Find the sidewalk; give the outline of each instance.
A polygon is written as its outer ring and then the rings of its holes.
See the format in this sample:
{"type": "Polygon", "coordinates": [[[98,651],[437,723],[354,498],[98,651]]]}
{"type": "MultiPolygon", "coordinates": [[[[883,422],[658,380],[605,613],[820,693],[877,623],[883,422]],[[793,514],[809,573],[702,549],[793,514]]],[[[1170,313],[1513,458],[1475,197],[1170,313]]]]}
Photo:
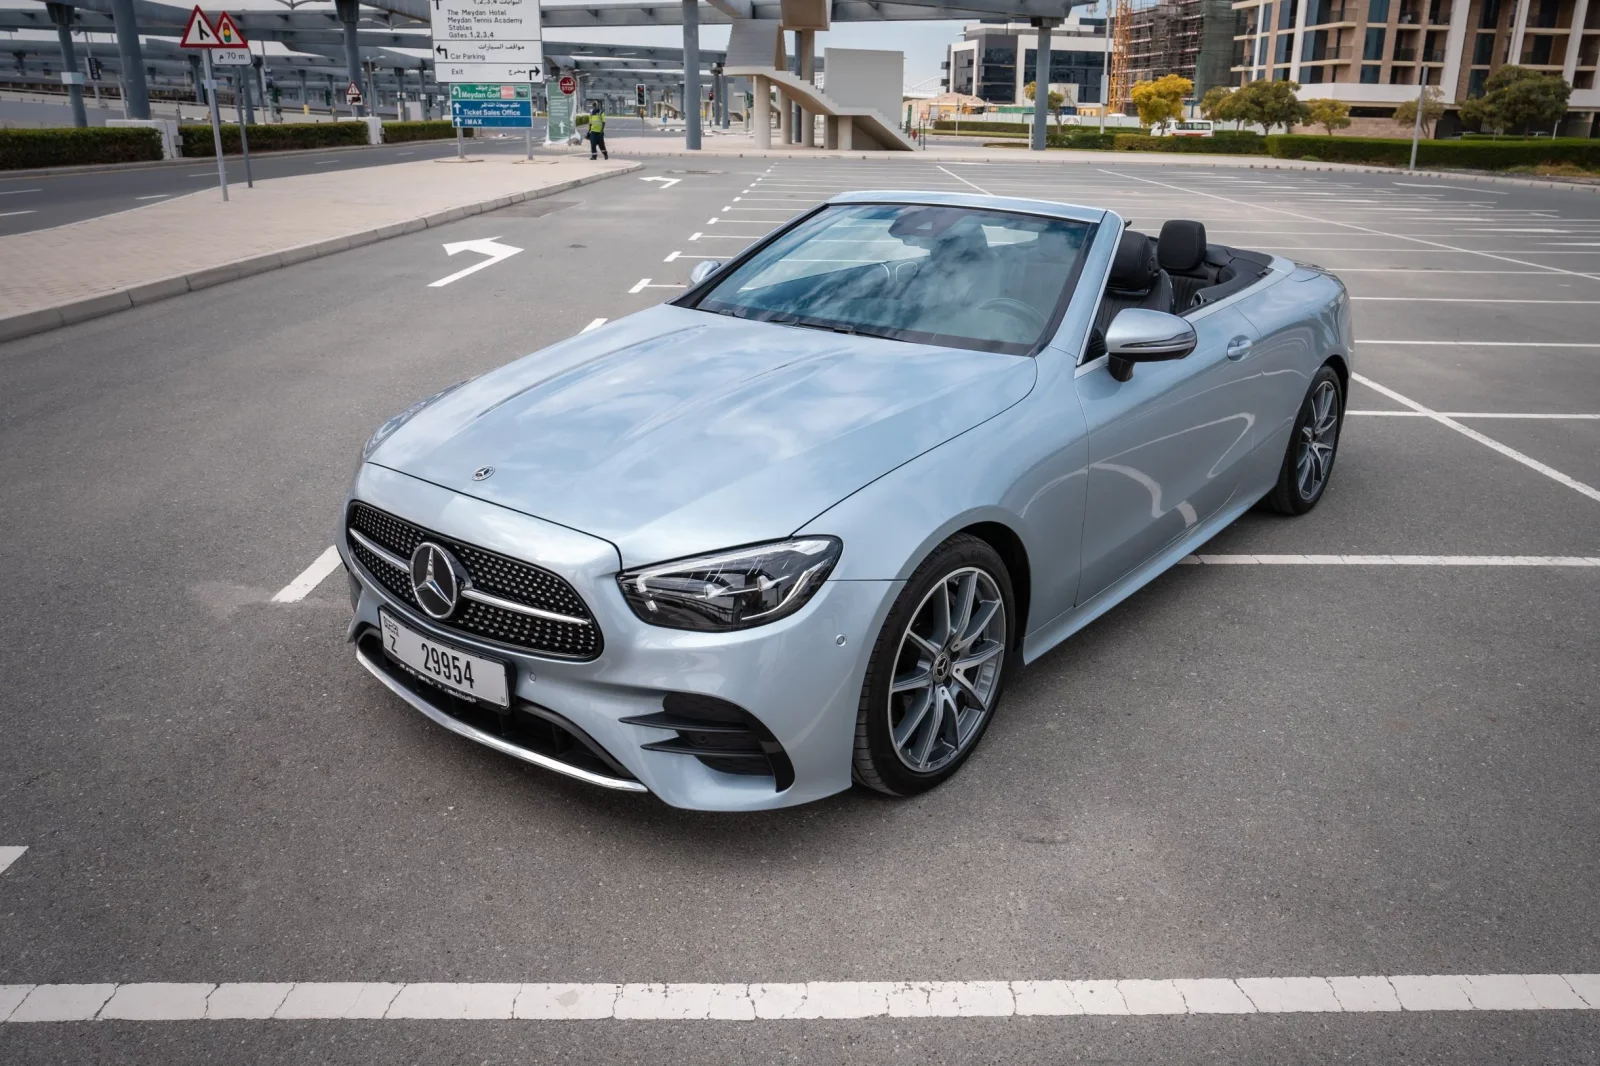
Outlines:
{"type": "Polygon", "coordinates": [[[222,203],[217,187],[78,223],[0,238],[0,342],[448,222],[642,168],[641,164],[546,156],[528,164],[509,157],[478,157],[466,163],[430,160],[261,181],[252,189],[230,183],[230,203],[222,203]]]}

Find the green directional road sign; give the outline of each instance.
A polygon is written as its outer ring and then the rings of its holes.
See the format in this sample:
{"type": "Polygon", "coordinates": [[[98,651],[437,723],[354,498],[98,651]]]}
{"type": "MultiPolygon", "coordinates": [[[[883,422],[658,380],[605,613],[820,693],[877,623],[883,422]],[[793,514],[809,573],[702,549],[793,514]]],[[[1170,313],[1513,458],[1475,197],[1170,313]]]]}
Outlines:
{"type": "Polygon", "coordinates": [[[455,101],[526,100],[531,100],[531,86],[527,84],[471,83],[451,83],[450,88],[450,100],[455,101]]]}

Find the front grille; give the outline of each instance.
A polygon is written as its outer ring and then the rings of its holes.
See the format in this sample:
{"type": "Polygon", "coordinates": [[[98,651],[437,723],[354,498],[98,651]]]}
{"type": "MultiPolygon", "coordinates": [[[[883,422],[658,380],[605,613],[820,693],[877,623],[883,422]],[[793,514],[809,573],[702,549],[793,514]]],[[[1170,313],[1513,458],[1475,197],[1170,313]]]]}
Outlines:
{"type": "Polygon", "coordinates": [[[783,747],[761,721],[744,709],[728,701],[705,695],[673,692],[664,695],[662,712],[623,718],[621,722],[676,732],[676,737],[642,744],[645,750],[693,756],[709,768],[729,774],[772,778],[776,792],[786,790],[794,781],[793,767],[783,747]]]}
{"type": "MultiPolygon", "coordinates": [[[[363,503],[352,503],[347,518],[348,526],[402,559],[409,559],[418,544],[427,539],[448,549],[468,572],[473,588],[508,601],[544,611],[587,620],[587,624],[542,618],[463,598],[454,616],[438,624],[497,644],[559,658],[584,660],[596,658],[602,649],[602,635],[581,597],[564,579],[544,569],[439,535],[363,503]]],[[[398,599],[422,612],[411,587],[409,570],[392,564],[351,537],[347,540],[350,551],[380,585],[398,599]]]]}

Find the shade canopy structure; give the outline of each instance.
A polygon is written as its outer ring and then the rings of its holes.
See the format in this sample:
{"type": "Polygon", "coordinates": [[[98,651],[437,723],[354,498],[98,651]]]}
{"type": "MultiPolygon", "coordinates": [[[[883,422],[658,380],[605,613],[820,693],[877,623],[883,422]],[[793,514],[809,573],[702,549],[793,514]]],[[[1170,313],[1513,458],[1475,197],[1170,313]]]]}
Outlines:
{"type": "MultiPolygon", "coordinates": [[[[1032,20],[1046,26],[1087,0],[635,0],[548,0],[541,4],[542,30],[680,26],[684,35],[683,48],[589,43],[545,37],[543,48],[548,72],[579,72],[608,83],[652,84],[660,74],[680,77],[685,99],[701,99],[702,78],[721,86],[726,54],[699,49],[699,26],[765,22],[796,33],[798,58],[793,72],[806,83],[790,86],[792,97],[818,98],[811,84],[818,66],[813,45],[815,32],[836,23],[961,19],[1032,20]]],[[[367,87],[371,66],[431,69],[430,9],[427,0],[312,0],[282,11],[245,10],[230,13],[247,40],[279,44],[312,66],[343,60],[345,75],[356,85],[367,87]]],[[[114,34],[131,117],[149,118],[145,86],[147,58],[169,60],[161,42],[179,39],[189,19],[190,7],[150,0],[76,0],[48,5],[42,0],[26,0],[21,5],[0,9],[0,30],[56,32],[59,25],[74,31],[114,34]]],[[[686,113],[686,145],[698,148],[700,137],[698,108],[686,113]]],[[[272,65],[299,66],[274,54],[266,61],[272,65]]],[[[716,103],[726,125],[725,100],[716,103]]]]}

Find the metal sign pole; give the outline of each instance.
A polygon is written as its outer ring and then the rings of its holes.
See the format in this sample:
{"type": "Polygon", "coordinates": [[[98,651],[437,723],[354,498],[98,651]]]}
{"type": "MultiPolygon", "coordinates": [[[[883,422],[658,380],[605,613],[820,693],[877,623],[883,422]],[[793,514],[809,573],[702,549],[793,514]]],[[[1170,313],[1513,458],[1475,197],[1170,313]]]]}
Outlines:
{"type": "Polygon", "coordinates": [[[253,188],[253,177],[252,177],[242,94],[248,92],[248,85],[243,74],[237,72],[237,68],[233,79],[236,92],[236,111],[240,134],[243,162],[247,180],[247,187],[253,188]]]}
{"type": "Polygon", "coordinates": [[[464,135],[461,126],[456,126],[456,135],[457,159],[464,159],[464,135]]]}
{"type": "Polygon", "coordinates": [[[1425,69],[1419,65],[1419,89],[1410,158],[1408,169],[1415,171],[1423,112],[1425,107],[1427,82],[1425,69]]]}
{"type": "Polygon", "coordinates": [[[210,49],[203,49],[205,87],[210,106],[210,115],[219,180],[223,201],[227,202],[229,198],[219,114],[216,91],[216,83],[213,76],[210,49]]]}
{"type": "Polygon", "coordinates": [[[532,139],[531,120],[530,125],[525,128],[525,139],[526,159],[530,162],[533,158],[533,144],[532,139]]]}

